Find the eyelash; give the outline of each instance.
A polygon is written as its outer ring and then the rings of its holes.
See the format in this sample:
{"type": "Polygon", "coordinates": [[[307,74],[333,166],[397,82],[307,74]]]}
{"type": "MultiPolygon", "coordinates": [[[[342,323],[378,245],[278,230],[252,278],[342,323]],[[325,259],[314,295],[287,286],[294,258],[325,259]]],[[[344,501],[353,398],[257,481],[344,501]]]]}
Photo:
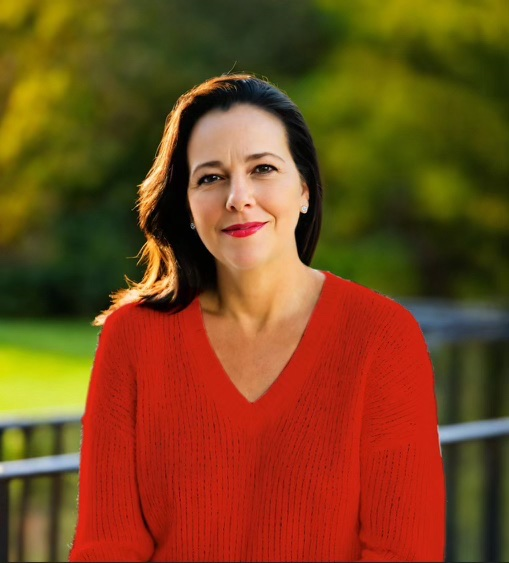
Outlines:
{"type": "MultiPolygon", "coordinates": [[[[258,164],[254,169],[255,171],[260,168],[269,168],[269,170],[265,172],[261,172],[262,176],[268,174],[273,171],[278,171],[278,170],[275,166],[267,164],[258,164]]],[[[206,179],[211,178],[220,178],[220,176],[216,174],[208,174],[200,178],[197,182],[198,185],[213,183],[214,182],[205,182],[206,179]]]]}
{"type": "Polygon", "coordinates": [[[261,174],[266,174],[272,171],[276,171],[278,170],[275,166],[267,164],[260,164],[255,167],[255,169],[263,167],[271,169],[267,172],[261,174]]]}

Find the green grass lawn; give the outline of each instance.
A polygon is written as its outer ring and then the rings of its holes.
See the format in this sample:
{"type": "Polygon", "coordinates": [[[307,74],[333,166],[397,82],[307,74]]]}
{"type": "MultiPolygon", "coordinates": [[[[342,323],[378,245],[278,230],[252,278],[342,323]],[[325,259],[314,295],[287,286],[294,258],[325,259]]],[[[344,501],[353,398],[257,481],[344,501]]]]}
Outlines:
{"type": "Polygon", "coordinates": [[[11,414],[81,412],[84,408],[99,329],[90,325],[88,320],[83,319],[71,320],[18,320],[0,319],[0,415],[11,414]]]}

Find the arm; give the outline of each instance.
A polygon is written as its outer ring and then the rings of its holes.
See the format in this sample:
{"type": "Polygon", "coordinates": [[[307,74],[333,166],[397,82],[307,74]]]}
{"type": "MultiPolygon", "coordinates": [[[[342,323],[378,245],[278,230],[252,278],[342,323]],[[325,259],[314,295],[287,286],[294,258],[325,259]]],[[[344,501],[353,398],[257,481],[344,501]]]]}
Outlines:
{"type": "Polygon", "coordinates": [[[152,538],[145,525],[141,507],[136,476],[135,443],[135,426],[136,384],[134,372],[129,362],[129,352],[124,335],[123,311],[118,311],[108,318],[101,333],[92,371],[85,412],[82,421],[82,438],[79,483],[78,519],[75,536],[68,561],[148,561],[153,552],[154,546],[152,538]]]}
{"type": "Polygon", "coordinates": [[[402,308],[397,308],[395,317],[381,328],[367,375],[360,456],[361,486],[360,519],[361,561],[445,561],[445,517],[446,509],[444,473],[438,434],[438,422],[433,370],[424,338],[418,324],[409,312],[402,308]]]}

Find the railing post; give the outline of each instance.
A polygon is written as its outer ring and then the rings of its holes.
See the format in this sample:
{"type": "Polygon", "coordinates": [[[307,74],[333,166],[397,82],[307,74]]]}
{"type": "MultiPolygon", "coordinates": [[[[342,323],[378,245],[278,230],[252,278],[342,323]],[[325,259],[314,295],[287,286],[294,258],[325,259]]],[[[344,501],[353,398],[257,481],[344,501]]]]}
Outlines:
{"type": "MultiPolygon", "coordinates": [[[[452,445],[446,448],[443,455],[445,472],[446,484],[447,511],[446,516],[447,521],[446,530],[446,561],[454,561],[457,553],[456,545],[457,537],[457,527],[455,518],[457,511],[458,451],[456,445],[452,445]]],[[[446,381],[445,390],[446,388],[447,406],[445,416],[447,423],[457,423],[460,418],[459,394],[457,391],[460,385],[461,357],[459,349],[457,344],[451,343],[448,348],[448,368],[444,374],[446,381]]]]}
{"type": "MultiPolygon", "coordinates": [[[[50,513],[49,536],[49,561],[57,561],[59,533],[58,518],[61,506],[62,498],[62,487],[63,479],[61,473],[51,477],[51,498],[50,513]]],[[[54,426],[54,442],[53,455],[57,456],[61,454],[63,450],[63,425],[58,424],[54,426]]]]}
{"type": "Polygon", "coordinates": [[[0,479],[0,563],[8,563],[9,559],[8,547],[9,545],[9,480],[0,479]]]}
{"type": "MultiPolygon", "coordinates": [[[[485,442],[485,460],[486,484],[485,507],[484,555],[485,561],[500,561],[502,550],[502,509],[500,495],[503,486],[501,472],[502,456],[500,441],[489,441],[485,442]]],[[[503,406],[502,402],[505,373],[505,348],[508,343],[495,341],[486,345],[486,355],[485,359],[486,371],[485,375],[486,393],[486,410],[487,418],[497,418],[502,416],[503,406]]]]}
{"type": "MultiPolygon", "coordinates": [[[[17,540],[17,557],[18,561],[25,561],[25,547],[28,509],[31,495],[32,487],[33,484],[31,479],[22,480],[22,490],[19,508],[20,515],[19,524],[19,530],[17,540]]],[[[23,434],[25,439],[24,458],[30,458],[32,450],[32,441],[35,428],[33,427],[28,427],[23,429],[23,434]]]]}

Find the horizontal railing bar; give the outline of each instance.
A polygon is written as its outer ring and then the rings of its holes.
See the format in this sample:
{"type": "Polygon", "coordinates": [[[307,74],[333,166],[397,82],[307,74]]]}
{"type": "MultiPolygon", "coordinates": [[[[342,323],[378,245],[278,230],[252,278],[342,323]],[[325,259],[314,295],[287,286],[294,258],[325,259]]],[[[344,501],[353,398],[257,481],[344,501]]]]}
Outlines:
{"type": "Polygon", "coordinates": [[[446,425],[439,428],[440,441],[442,445],[452,444],[470,441],[493,439],[509,436],[509,417],[495,419],[474,421],[470,422],[446,425]]]}
{"type": "Polygon", "coordinates": [[[465,345],[471,343],[479,343],[483,345],[497,344],[501,342],[509,342],[509,331],[502,332],[498,331],[472,331],[458,332],[453,329],[433,330],[427,329],[421,322],[420,326],[430,349],[437,350],[441,349],[444,345],[465,345]]]}
{"type": "Polygon", "coordinates": [[[0,480],[8,480],[18,478],[38,477],[64,473],[79,472],[80,453],[73,453],[71,454],[63,454],[51,456],[44,456],[20,460],[3,462],[0,463],[0,480]]]}
{"type": "Polygon", "coordinates": [[[483,333],[477,332],[463,333],[459,334],[453,330],[444,330],[443,332],[426,330],[421,325],[427,344],[434,349],[438,350],[445,346],[452,345],[467,345],[473,343],[477,343],[486,346],[494,345],[505,342],[509,342],[509,332],[505,334],[497,333],[483,333]]]}
{"type": "Polygon", "coordinates": [[[448,343],[470,341],[509,341],[509,310],[505,307],[479,303],[467,303],[436,299],[402,298],[399,302],[410,310],[419,323],[427,339],[439,340],[443,343],[448,343]]]}

